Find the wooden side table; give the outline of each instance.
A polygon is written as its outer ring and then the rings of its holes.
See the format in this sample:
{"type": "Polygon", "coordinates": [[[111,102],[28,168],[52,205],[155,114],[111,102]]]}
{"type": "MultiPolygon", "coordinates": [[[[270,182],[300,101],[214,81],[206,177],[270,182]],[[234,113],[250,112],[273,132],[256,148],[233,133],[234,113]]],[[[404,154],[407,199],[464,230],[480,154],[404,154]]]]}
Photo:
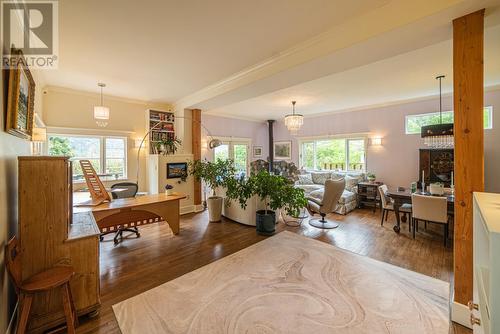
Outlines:
{"type": "Polygon", "coordinates": [[[358,186],[357,200],[358,208],[361,208],[367,206],[373,207],[373,213],[376,210],[377,206],[381,207],[380,198],[378,188],[381,185],[383,185],[383,182],[359,182],[357,186],[358,186]]]}

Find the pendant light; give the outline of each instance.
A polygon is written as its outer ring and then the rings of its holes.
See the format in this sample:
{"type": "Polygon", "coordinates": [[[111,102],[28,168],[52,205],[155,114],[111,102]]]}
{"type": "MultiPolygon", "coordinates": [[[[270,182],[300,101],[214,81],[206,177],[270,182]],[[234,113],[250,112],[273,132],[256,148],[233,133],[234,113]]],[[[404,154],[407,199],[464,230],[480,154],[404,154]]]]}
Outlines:
{"type": "Polygon", "coordinates": [[[94,118],[96,122],[99,127],[106,127],[108,123],[108,121],[110,117],[110,110],[109,108],[104,106],[103,101],[103,88],[107,85],[103,83],[97,83],[100,88],[100,105],[98,106],[94,106],[94,118]]]}
{"type": "Polygon", "coordinates": [[[304,119],[303,115],[295,113],[295,107],[296,101],[292,101],[292,107],[293,109],[292,114],[289,114],[285,116],[285,125],[289,131],[290,133],[295,134],[298,132],[303,124],[303,119],[304,119]]]}
{"type": "Polygon", "coordinates": [[[424,143],[428,146],[434,148],[453,148],[454,142],[453,127],[453,123],[447,123],[443,124],[442,117],[442,79],[446,77],[444,75],[436,76],[436,79],[439,80],[439,108],[440,122],[439,124],[423,126],[421,128],[421,137],[424,138],[424,143]]]}

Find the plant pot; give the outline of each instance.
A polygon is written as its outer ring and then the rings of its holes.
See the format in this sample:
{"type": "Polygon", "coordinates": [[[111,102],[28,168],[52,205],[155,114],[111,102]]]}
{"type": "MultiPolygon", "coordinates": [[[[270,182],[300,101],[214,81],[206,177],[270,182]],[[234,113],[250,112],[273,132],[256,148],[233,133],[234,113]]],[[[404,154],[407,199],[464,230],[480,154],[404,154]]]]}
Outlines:
{"type": "Polygon", "coordinates": [[[275,212],[270,210],[258,210],[256,213],[256,227],[257,233],[264,235],[271,235],[275,233],[276,217],[275,212]]]}
{"type": "Polygon", "coordinates": [[[165,192],[166,195],[168,196],[173,194],[173,189],[166,189],[165,192]]]}
{"type": "Polygon", "coordinates": [[[222,212],[223,198],[218,196],[212,196],[207,199],[207,205],[209,213],[209,222],[220,222],[221,220],[222,212]]]}

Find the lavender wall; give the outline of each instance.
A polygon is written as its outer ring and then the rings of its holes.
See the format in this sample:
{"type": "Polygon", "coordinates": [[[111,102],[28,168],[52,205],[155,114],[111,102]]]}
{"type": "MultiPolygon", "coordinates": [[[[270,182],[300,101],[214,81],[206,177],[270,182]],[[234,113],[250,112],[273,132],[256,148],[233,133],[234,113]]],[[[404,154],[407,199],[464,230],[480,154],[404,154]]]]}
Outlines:
{"type": "MultiPolygon", "coordinates": [[[[267,159],[268,153],[268,137],[267,122],[257,122],[206,115],[202,114],[202,123],[210,132],[214,137],[220,137],[250,138],[252,141],[252,146],[263,146],[263,159],[267,159]]],[[[211,151],[204,149],[202,152],[203,158],[212,159],[211,151]]],[[[250,149],[250,161],[258,159],[253,157],[252,149],[250,149]]],[[[206,131],[204,131],[204,136],[206,136],[206,131]]]]}
{"type": "MultiPolygon", "coordinates": [[[[370,133],[371,137],[382,136],[382,146],[378,147],[368,146],[367,157],[367,170],[376,174],[378,179],[387,183],[389,187],[406,186],[418,178],[418,150],[425,147],[419,135],[405,135],[405,115],[426,113],[436,111],[439,104],[438,98],[396,105],[351,112],[306,118],[303,127],[297,136],[292,137],[284,126],[282,118],[275,125],[275,141],[292,140],[292,159],[298,166],[299,154],[298,139],[306,137],[360,133],[370,133]]],[[[493,130],[485,130],[485,175],[486,191],[500,192],[500,124],[496,117],[500,115],[500,90],[485,93],[485,106],[493,106],[493,130]]],[[[252,138],[252,145],[259,145],[264,147],[264,158],[268,155],[267,140],[267,124],[205,115],[202,120],[213,135],[220,136],[247,137],[252,138]]],[[[443,110],[452,110],[452,96],[443,98],[443,110]]]]}

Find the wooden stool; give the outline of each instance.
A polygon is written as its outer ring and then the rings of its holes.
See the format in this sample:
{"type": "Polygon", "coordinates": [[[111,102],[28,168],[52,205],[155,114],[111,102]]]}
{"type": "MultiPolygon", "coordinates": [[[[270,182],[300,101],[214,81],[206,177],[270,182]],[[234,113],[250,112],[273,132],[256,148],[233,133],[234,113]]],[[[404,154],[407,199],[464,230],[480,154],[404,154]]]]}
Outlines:
{"type": "Polygon", "coordinates": [[[78,326],[78,322],[70,288],[69,282],[74,273],[73,267],[69,266],[56,266],[45,271],[36,274],[23,281],[21,279],[21,255],[16,237],[13,237],[8,243],[6,247],[5,260],[7,270],[15,286],[19,301],[18,325],[16,333],[25,333],[27,326],[30,310],[35,293],[51,290],[59,287],[62,289],[63,305],[67,326],[67,330],[69,334],[75,333],[75,327],[78,326]]]}

